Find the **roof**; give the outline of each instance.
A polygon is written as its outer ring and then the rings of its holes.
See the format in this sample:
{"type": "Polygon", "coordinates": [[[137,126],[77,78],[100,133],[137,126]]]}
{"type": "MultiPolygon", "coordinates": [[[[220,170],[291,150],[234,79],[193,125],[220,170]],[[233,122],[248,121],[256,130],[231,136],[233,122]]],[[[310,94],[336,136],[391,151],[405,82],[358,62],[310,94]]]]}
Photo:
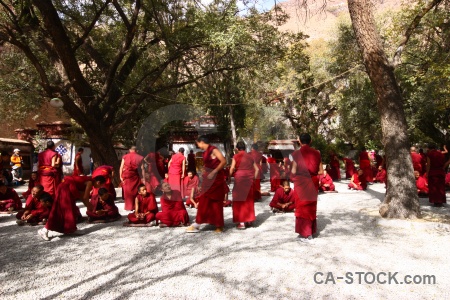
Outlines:
{"type": "Polygon", "coordinates": [[[0,142],[9,143],[20,144],[27,145],[31,145],[31,143],[27,141],[23,140],[16,139],[4,138],[0,138],[0,142]]]}
{"type": "Polygon", "coordinates": [[[269,142],[268,149],[271,150],[295,150],[299,148],[299,142],[296,140],[272,140],[269,142]]]}

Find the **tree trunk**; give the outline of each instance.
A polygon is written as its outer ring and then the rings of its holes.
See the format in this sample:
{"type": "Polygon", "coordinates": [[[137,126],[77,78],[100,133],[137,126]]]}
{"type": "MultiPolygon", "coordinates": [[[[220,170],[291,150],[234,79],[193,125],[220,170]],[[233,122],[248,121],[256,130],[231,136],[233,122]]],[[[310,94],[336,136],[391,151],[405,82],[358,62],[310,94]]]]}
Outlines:
{"type": "Polygon", "coordinates": [[[233,147],[236,147],[237,141],[236,127],[235,124],[233,110],[232,106],[230,104],[229,108],[230,116],[230,127],[232,135],[232,139],[233,147]]]}
{"type": "Polygon", "coordinates": [[[409,148],[409,139],[407,135],[407,125],[403,107],[403,101],[392,67],[389,63],[376,28],[375,20],[372,12],[373,8],[370,0],[349,0],[348,5],[353,27],[359,47],[362,52],[365,66],[375,92],[377,96],[378,109],[380,113],[384,147],[387,161],[387,191],[384,201],[380,207],[380,213],[383,217],[396,218],[413,218],[420,217],[420,209],[409,148]]]}

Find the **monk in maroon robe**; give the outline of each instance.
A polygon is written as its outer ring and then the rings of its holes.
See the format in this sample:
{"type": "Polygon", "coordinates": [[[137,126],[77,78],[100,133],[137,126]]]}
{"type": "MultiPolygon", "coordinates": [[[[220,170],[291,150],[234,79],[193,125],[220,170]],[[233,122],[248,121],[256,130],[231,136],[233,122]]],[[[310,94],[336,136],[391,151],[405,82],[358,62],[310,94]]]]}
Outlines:
{"type": "Polygon", "coordinates": [[[187,161],[188,165],[187,171],[190,171],[194,173],[194,174],[197,173],[196,166],[196,158],[194,153],[193,150],[190,150],[190,152],[187,157],[187,161]]]}
{"type": "Polygon", "coordinates": [[[196,219],[196,222],[187,228],[186,232],[194,233],[199,231],[200,224],[205,223],[216,226],[215,232],[219,233],[223,231],[224,222],[223,209],[223,203],[225,196],[224,186],[225,178],[223,169],[226,163],[226,161],[221,152],[215,147],[210,144],[209,139],[205,136],[200,136],[197,140],[197,145],[200,149],[204,150],[203,155],[204,164],[203,169],[201,189],[196,219]]]}
{"type": "Polygon", "coordinates": [[[55,197],[57,185],[58,169],[57,170],[58,165],[58,161],[59,157],[55,150],[55,145],[53,141],[48,141],[46,150],[38,154],[38,173],[39,183],[44,187],[44,191],[48,192],[53,198],[55,197]]]}
{"type": "Polygon", "coordinates": [[[25,199],[27,199],[31,194],[32,189],[39,183],[37,172],[32,172],[30,178],[30,179],[28,183],[28,187],[27,191],[26,191],[22,193],[22,197],[25,199]]]}
{"type": "Polygon", "coordinates": [[[422,175],[424,175],[426,172],[427,160],[426,155],[421,147],[419,150],[419,154],[421,157],[421,163],[422,169],[420,173],[422,175]]]}
{"type": "Polygon", "coordinates": [[[169,183],[163,183],[162,188],[163,194],[160,199],[161,207],[161,212],[156,213],[156,218],[160,224],[160,227],[166,227],[185,226],[189,224],[189,216],[186,210],[181,194],[178,190],[172,190],[169,183]]]}
{"type": "Polygon", "coordinates": [[[348,158],[343,158],[342,160],[344,161],[345,165],[346,180],[351,178],[353,174],[357,172],[355,167],[354,165],[354,161],[352,159],[348,158]]]}
{"type": "Polygon", "coordinates": [[[385,169],[384,169],[382,165],[381,164],[378,168],[378,171],[375,178],[374,177],[374,182],[382,183],[386,184],[387,178],[387,173],[385,169]]]}
{"type": "Polygon", "coordinates": [[[373,182],[373,178],[374,178],[371,165],[371,160],[370,160],[368,152],[367,152],[365,147],[363,147],[362,150],[359,155],[360,169],[362,170],[366,180],[366,182],[373,182]]]}
{"type": "Polygon", "coordinates": [[[301,148],[292,153],[293,161],[292,160],[291,178],[294,184],[294,189],[296,197],[296,204],[295,213],[296,219],[295,232],[299,234],[300,241],[305,242],[310,242],[312,239],[312,235],[316,233],[317,227],[316,215],[319,184],[319,180],[318,175],[323,174],[323,169],[320,152],[310,147],[311,141],[311,136],[306,133],[300,135],[301,148]]]}
{"type": "Polygon", "coordinates": [[[282,182],[282,187],[279,187],[275,193],[269,205],[271,208],[273,213],[284,212],[293,212],[295,208],[295,193],[293,189],[291,189],[289,181],[286,180],[282,182]]]}
{"type": "Polygon", "coordinates": [[[416,181],[417,192],[419,196],[427,197],[429,192],[428,183],[426,178],[422,176],[421,176],[419,171],[414,171],[414,173],[416,181]]]}
{"type": "Polygon", "coordinates": [[[33,190],[33,194],[29,196],[25,209],[19,212],[16,216],[18,225],[23,225],[27,223],[33,225],[40,223],[45,223],[49,216],[51,209],[53,201],[52,197],[47,193],[43,191],[43,187],[41,185],[37,185],[33,190]]]}
{"type": "Polygon", "coordinates": [[[252,149],[250,153],[253,159],[255,164],[257,165],[259,171],[258,178],[257,178],[253,181],[253,185],[254,201],[258,201],[261,200],[261,184],[262,164],[261,166],[262,159],[262,155],[258,150],[258,146],[255,142],[255,144],[252,144],[252,149]]]}
{"type": "Polygon", "coordinates": [[[152,222],[152,226],[156,224],[156,215],[158,212],[158,208],[155,196],[152,192],[147,192],[145,185],[140,185],[138,189],[138,194],[135,200],[135,211],[129,214],[128,213],[128,217],[129,223],[134,224],[148,224],[152,222]]]}
{"type": "Polygon", "coordinates": [[[188,174],[188,176],[184,178],[184,188],[185,192],[186,204],[188,206],[197,208],[198,204],[198,200],[195,199],[198,197],[199,191],[199,183],[200,185],[199,177],[191,171],[188,171],[187,176],[188,174]]]}
{"type": "Polygon", "coordinates": [[[333,182],[333,180],[328,173],[327,170],[324,170],[322,175],[319,175],[319,191],[326,192],[331,192],[335,191],[335,186],[333,182]]]}
{"type": "Polygon", "coordinates": [[[178,153],[174,154],[171,158],[168,164],[169,183],[172,190],[177,190],[185,197],[182,183],[185,177],[186,161],[184,154],[184,148],[181,147],[178,153]]]}
{"type": "Polygon", "coordinates": [[[275,158],[273,158],[269,153],[267,160],[268,163],[270,168],[270,177],[271,191],[274,192],[280,187],[281,181],[280,167],[275,158]]]}
{"type": "Polygon", "coordinates": [[[73,176],[80,176],[84,175],[84,171],[83,164],[82,155],[84,151],[84,149],[83,148],[79,148],[77,153],[75,157],[73,173],[73,176]]]}
{"type": "Polygon", "coordinates": [[[351,179],[351,181],[348,185],[349,190],[350,189],[359,190],[366,190],[367,188],[367,184],[366,177],[363,171],[364,170],[359,169],[357,173],[354,173],[351,179]]]}
{"type": "Polygon", "coordinates": [[[88,214],[88,222],[101,221],[106,221],[104,222],[115,220],[119,218],[120,216],[118,207],[116,206],[114,202],[111,194],[109,194],[107,188],[101,188],[98,190],[98,194],[91,199],[91,208],[86,211],[87,216],[88,214]]]}
{"type": "Polygon", "coordinates": [[[335,151],[330,151],[329,160],[330,158],[330,171],[328,175],[333,180],[340,180],[341,176],[340,175],[340,164],[339,159],[335,153],[333,152],[335,151]]]}
{"type": "Polygon", "coordinates": [[[267,159],[263,154],[261,161],[261,168],[262,172],[261,177],[263,179],[265,179],[264,173],[265,174],[269,171],[267,159]]]}
{"type": "Polygon", "coordinates": [[[128,154],[124,155],[121,162],[120,171],[120,177],[122,184],[123,193],[123,197],[125,204],[125,210],[131,211],[134,207],[134,203],[137,193],[138,187],[141,183],[141,179],[139,175],[139,169],[141,166],[143,159],[143,157],[136,152],[136,147],[134,146],[130,148],[130,149],[128,154]]]}
{"type": "Polygon", "coordinates": [[[147,165],[144,176],[144,183],[146,187],[147,191],[154,193],[158,188],[160,184],[160,180],[164,177],[164,165],[161,157],[160,156],[159,152],[151,152],[145,157],[144,161],[147,165]]]}
{"type": "MultiPolygon", "coordinates": [[[[108,192],[112,195],[114,202],[116,199],[116,193],[115,188],[113,183],[114,171],[113,167],[108,165],[104,165],[97,167],[92,173],[92,178],[96,178],[97,176],[101,176],[105,178],[105,185],[104,185],[108,190],[108,192]]],[[[97,193],[96,189],[94,187],[94,193],[97,193]]]]}
{"type": "Polygon", "coordinates": [[[416,148],[415,147],[411,147],[410,149],[410,153],[413,166],[414,171],[422,172],[422,158],[420,154],[416,152],[416,148]]]}
{"type": "Polygon", "coordinates": [[[429,193],[429,202],[435,204],[433,205],[437,207],[441,207],[446,202],[445,187],[445,177],[446,173],[444,169],[448,164],[448,162],[446,163],[444,154],[437,150],[435,145],[431,144],[427,153],[427,173],[429,193]]]}
{"type": "Polygon", "coordinates": [[[230,171],[230,179],[233,174],[234,176],[234,185],[232,193],[232,198],[233,222],[237,224],[237,229],[245,229],[255,220],[254,201],[253,182],[258,176],[260,170],[251,155],[245,151],[246,146],[244,142],[240,141],[236,145],[238,152],[233,156],[230,171]]]}
{"type": "Polygon", "coordinates": [[[81,199],[85,206],[90,210],[92,205],[90,204],[89,199],[93,188],[99,188],[105,184],[105,178],[102,176],[98,176],[93,180],[91,176],[66,176],[63,181],[58,187],[54,201],[45,227],[37,233],[45,240],[49,241],[48,231],[54,231],[66,234],[72,234],[77,230],[76,223],[81,217],[80,210],[76,204],[76,200],[81,199]]]}
{"type": "Polygon", "coordinates": [[[22,209],[22,203],[17,193],[13,188],[7,187],[3,181],[0,181],[0,212],[10,212],[17,211],[21,209],[22,209]]]}

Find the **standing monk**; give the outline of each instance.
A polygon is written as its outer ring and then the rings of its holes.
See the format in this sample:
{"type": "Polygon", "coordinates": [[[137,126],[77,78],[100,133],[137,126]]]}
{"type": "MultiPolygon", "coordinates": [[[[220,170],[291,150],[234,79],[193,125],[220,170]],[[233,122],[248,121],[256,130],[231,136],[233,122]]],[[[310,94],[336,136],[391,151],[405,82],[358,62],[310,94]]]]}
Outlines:
{"type": "Polygon", "coordinates": [[[83,163],[82,156],[84,149],[83,148],[79,148],[77,153],[75,157],[73,173],[73,176],[80,176],[84,175],[83,163]]]}
{"type": "Polygon", "coordinates": [[[371,160],[370,160],[368,152],[367,152],[365,147],[362,147],[362,151],[360,153],[359,157],[360,169],[362,169],[367,182],[373,182],[373,174],[371,164],[371,160]]]}
{"type": "Polygon", "coordinates": [[[416,149],[413,145],[410,149],[410,153],[412,161],[414,171],[418,171],[420,174],[422,171],[422,157],[418,152],[417,154],[416,149]]]}
{"type": "Polygon", "coordinates": [[[444,168],[449,164],[445,162],[445,156],[441,152],[436,149],[436,145],[430,143],[429,148],[427,155],[427,172],[429,195],[429,202],[435,204],[433,205],[440,208],[446,202],[445,187],[445,172],[444,168]]]}
{"type": "Polygon", "coordinates": [[[38,154],[38,173],[39,183],[44,187],[44,191],[47,192],[54,198],[56,193],[58,172],[57,168],[60,162],[58,155],[55,150],[55,145],[53,141],[48,141],[46,150],[38,154]]]}
{"type": "Polygon", "coordinates": [[[232,195],[233,222],[238,224],[236,229],[245,229],[249,224],[255,220],[254,201],[254,194],[252,188],[254,179],[258,178],[259,169],[250,154],[245,152],[245,143],[241,141],[236,144],[237,152],[233,158],[229,173],[231,177],[234,173],[234,185],[232,195]]]}
{"type": "Polygon", "coordinates": [[[255,142],[255,144],[252,144],[252,149],[250,153],[253,159],[255,164],[257,165],[259,172],[258,176],[254,181],[253,187],[254,197],[254,201],[259,201],[261,198],[261,184],[262,164],[261,166],[262,160],[262,155],[258,150],[258,146],[255,142]]]}
{"type": "Polygon", "coordinates": [[[186,164],[186,160],[184,154],[184,149],[185,148],[181,147],[178,153],[174,154],[171,158],[168,164],[169,183],[172,189],[179,191],[184,197],[184,192],[182,187],[182,183],[184,179],[186,164]]]}
{"type": "Polygon", "coordinates": [[[123,197],[125,204],[125,210],[131,211],[134,207],[134,201],[136,196],[138,192],[138,187],[141,183],[141,181],[138,170],[141,166],[142,160],[143,162],[143,157],[136,152],[136,147],[132,146],[130,149],[128,154],[124,155],[121,162],[120,171],[120,178],[122,183],[123,193],[123,197]]]}
{"type": "Polygon", "coordinates": [[[336,180],[340,180],[341,176],[340,175],[340,163],[339,159],[335,153],[334,151],[330,151],[329,160],[330,158],[330,167],[331,167],[330,171],[328,175],[330,176],[333,181],[336,180]]]}
{"type": "Polygon", "coordinates": [[[201,193],[199,197],[198,209],[196,218],[196,222],[187,228],[186,232],[194,233],[199,231],[200,224],[205,223],[217,226],[215,232],[222,232],[224,224],[223,207],[223,203],[225,196],[224,184],[225,180],[225,175],[223,169],[226,163],[226,161],[221,152],[214,146],[210,145],[209,139],[205,136],[200,136],[197,140],[197,145],[200,149],[204,150],[203,155],[204,164],[203,169],[201,189],[201,193]]]}
{"type": "Polygon", "coordinates": [[[148,192],[154,193],[160,184],[160,180],[164,177],[164,165],[161,157],[160,156],[159,152],[149,152],[147,156],[145,157],[144,161],[147,165],[147,169],[145,171],[144,179],[144,183],[148,192]]]}
{"type": "Polygon", "coordinates": [[[194,150],[190,150],[190,152],[187,157],[188,169],[186,170],[191,171],[195,174],[197,172],[196,167],[196,162],[195,155],[193,151],[194,150]]]}
{"type": "Polygon", "coordinates": [[[274,192],[280,187],[280,181],[281,183],[280,174],[280,168],[275,158],[273,158],[269,153],[267,160],[268,163],[270,168],[270,177],[271,191],[274,192]]]}
{"type": "Polygon", "coordinates": [[[294,183],[294,191],[296,195],[296,206],[295,211],[296,221],[295,230],[299,235],[300,241],[308,243],[312,239],[312,235],[316,233],[317,227],[316,214],[319,183],[318,175],[323,174],[323,169],[320,152],[310,147],[311,141],[311,136],[307,133],[303,133],[300,137],[301,148],[293,152],[293,159],[291,173],[293,177],[292,180],[294,183]]]}
{"type": "Polygon", "coordinates": [[[356,168],[355,168],[353,160],[349,158],[343,158],[342,160],[344,161],[345,165],[346,179],[347,179],[351,178],[354,173],[356,173],[356,168]]]}

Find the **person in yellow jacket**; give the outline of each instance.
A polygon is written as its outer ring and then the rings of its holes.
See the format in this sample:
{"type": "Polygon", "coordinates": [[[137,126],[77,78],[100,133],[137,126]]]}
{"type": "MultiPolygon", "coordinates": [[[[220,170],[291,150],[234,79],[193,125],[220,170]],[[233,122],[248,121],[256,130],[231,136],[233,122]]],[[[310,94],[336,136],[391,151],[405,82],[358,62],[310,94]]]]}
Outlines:
{"type": "Polygon", "coordinates": [[[22,168],[23,160],[19,153],[20,151],[20,150],[16,148],[13,152],[14,152],[11,157],[11,166],[16,167],[17,167],[16,170],[18,177],[21,178],[23,177],[23,170],[22,168]]]}

